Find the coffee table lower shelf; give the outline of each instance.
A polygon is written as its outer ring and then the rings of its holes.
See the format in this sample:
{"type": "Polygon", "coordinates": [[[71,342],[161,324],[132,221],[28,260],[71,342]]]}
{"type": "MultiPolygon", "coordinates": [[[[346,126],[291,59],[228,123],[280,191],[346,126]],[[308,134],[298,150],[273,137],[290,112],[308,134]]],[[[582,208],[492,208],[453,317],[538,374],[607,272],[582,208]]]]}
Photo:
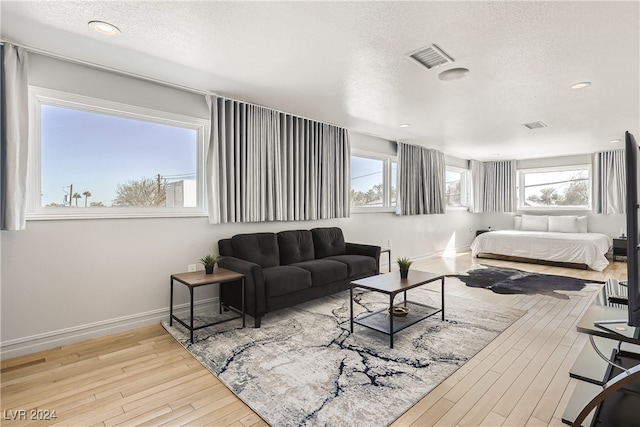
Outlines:
{"type": "MultiPolygon", "coordinates": [[[[404,301],[395,305],[401,305],[409,308],[409,313],[405,316],[393,316],[393,332],[394,334],[427,318],[442,312],[442,308],[427,305],[412,301],[404,301]]],[[[389,307],[385,306],[370,313],[363,314],[353,319],[353,322],[360,325],[388,335],[392,334],[390,328],[389,307]]]]}

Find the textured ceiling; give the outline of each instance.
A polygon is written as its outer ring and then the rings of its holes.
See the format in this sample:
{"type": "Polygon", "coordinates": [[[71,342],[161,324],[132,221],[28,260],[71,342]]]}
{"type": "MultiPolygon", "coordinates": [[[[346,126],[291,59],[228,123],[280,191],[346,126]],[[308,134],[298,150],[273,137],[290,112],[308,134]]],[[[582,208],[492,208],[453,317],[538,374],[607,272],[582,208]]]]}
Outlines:
{"type": "Polygon", "coordinates": [[[638,135],[640,127],[640,2],[262,2],[40,1],[16,2],[0,0],[1,39],[45,51],[255,103],[384,138],[425,145],[457,157],[488,160],[533,158],[586,153],[623,147],[610,141],[622,137],[626,129],[638,135]],[[427,71],[406,58],[405,54],[434,42],[455,59],[454,63],[427,71]],[[86,23],[91,20],[109,21],[123,30],[119,37],[106,38],[90,31],[86,23]],[[441,70],[464,66],[472,72],[458,81],[441,81],[436,76],[441,70]],[[570,91],[569,84],[586,80],[594,83],[584,90],[570,91]],[[536,121],[547,123],[546,129],[529,130],[520,124],[536,121]],[[399,128],[401,123],[412,123],[409,128],[399,128]]]}

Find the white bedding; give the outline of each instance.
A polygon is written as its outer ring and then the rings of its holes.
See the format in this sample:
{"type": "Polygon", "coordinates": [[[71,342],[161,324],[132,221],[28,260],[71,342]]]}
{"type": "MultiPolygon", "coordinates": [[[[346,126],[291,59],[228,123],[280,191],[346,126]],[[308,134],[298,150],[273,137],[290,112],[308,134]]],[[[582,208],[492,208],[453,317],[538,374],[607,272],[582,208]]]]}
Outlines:
{"type": "Polygon", "coordinates": [[[471,246],[472,253],[474,257],[481,253],[494,254],[535,259],[549,261],[586,264],[590,268],[597,271],[602,271],[609,263],[605,256],[612,244],[611,238],[607,235],[599,233],[571,233],[536,231],[504,230],[484,233],[476,237],[471,246]]]}

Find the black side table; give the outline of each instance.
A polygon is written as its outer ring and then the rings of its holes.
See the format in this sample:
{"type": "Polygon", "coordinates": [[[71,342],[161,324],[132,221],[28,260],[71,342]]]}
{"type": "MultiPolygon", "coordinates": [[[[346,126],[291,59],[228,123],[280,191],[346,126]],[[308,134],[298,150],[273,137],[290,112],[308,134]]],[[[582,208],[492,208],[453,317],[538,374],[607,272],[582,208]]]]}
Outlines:
{"type": "Polygon", "coordinates": [[[615,262],[616,258],[617,257],[627,257],[627,239],[625,238],[620,237],[618,238],[614,238],[613,241],[613,255],[612,257],[615,262]]]}
{"type": "MultiPolygon", "coordinates": [[[[213,274],[205,274],[205,271],[190,272],[171,275],[170,286],[170,313],[169,325],[173,326],[173,320],[175,320],[189,330],[191,343],[193,343],[193,331],[203,328],[236,319],[242,318],[242,326],[245,327],[245,308],[244,304],[245,284],[245,278],[244,274],[239,273],[222,268],[217,268],[213,274]],[[233,307],[227,307],[239,315],[204,325],[194,327],[194,288],[207,285],[218,283],[220,284],[237,280],[241,280],[242,305],[240,310],[233,307]],[[187,323],[173,314],[173,305],[174,281],[181,283],[188,287],[190,294],[190,321],[187,323]]],[[[222,304],[219,311],[222,312],[222,304]]]]}
{"type": "Polygon", "coordinates": [[[481,234],[492,231],[493,230],[485,229],[480,229],[476,230],[476,237],[480,235],[481,234]]]}
{"type": "Polygon", "coordinates": [[[380,252],[381,254],[386,252],[388,254],[389,260],[388,271],[391,272],[391,249],[389,248],[382,248],[380,252]]]}

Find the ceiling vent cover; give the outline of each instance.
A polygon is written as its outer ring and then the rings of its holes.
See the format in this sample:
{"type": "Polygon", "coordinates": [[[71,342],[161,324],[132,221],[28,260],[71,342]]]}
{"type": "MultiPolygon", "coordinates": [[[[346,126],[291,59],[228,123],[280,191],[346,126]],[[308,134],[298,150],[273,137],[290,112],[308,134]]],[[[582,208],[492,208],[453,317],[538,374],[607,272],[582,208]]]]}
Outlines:
{"type": "Polygon", "coordinates": [[[427,68],[428,69],[445,64],[454,62],[454,59],[447,54],[434,44],[426,47],[423,47],[417,50],[406,54],[408,58],[418,64],[427,68]]]}
{"type": "Polygon", "coordinates": [[[525,127],[532,130],[535,129],[543,128],[548,126],[546,124],[540,121],[538,121],[536,122],[526,123],[522,125],[525,127]]]}

